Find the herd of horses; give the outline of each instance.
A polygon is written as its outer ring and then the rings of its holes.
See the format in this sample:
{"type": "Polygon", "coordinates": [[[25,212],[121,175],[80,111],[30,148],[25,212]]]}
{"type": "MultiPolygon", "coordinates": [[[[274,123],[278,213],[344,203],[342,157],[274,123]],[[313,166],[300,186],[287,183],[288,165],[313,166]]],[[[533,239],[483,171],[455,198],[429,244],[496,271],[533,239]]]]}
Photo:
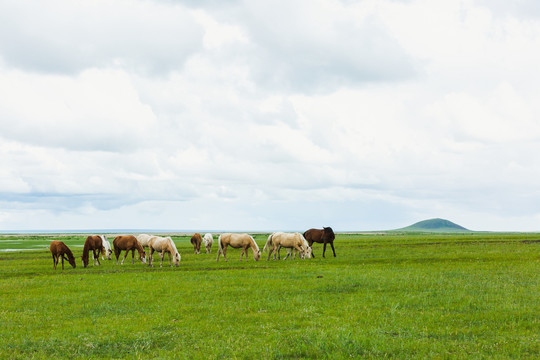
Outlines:
{"type": "MultiPolygon", "coordinates": [[[[169,254],[169,265],[178,267],[181,259],[180,255],[173,240],[169,237],[164,237],[145,234],[135,235],[120,235],[115,237],[112,247],[105,235],[89,235],[84,244],[82,258],[83,267],[87,267],[89,263],[89,255],[92,251],[93,265],[100,265],[99,256],[111,260],[113,251],[118,265],[121,252],[126,251],[120,264],[123,264],[131,250],[132,256],[132,264],[135,264],[135,251],[137,251],[141,262],[146,265],[147,255],[145,248],[148,248],[148,266],[153,266],[153,252],[158,252],[161,260],[160,267],[162,267],[165,254],[169,254]]],[[[277,232],[270,234],[262,251],[269,251],[267,260],[270,260],[272,253],[280,260],[280,248],[288,249],[286,259],[294,253],[293,259],[298,255],[302,259],[308,259],[314,257],[312,243],[323,243],[323,257],[325,257],[326,245],[330,244],[335,258],[336,254],[334,246],[335,235],[331,227],[323,227],[323,229],[310,229],[303,233],[291,233],[277,232]]],[[[247,262],[248,250],[252,250],[254,260],[259,261],[262,253],[253,237],[249,234],[229,233],[224,233],[219,236],[217,241],[218,245],[217,258],[218,263],[221,255],[228,261],[226,254],[229,246],[237,249],[242,248],[240,261],[242,261],[244,254],[247,262]]],[[[74,268],[76,267],[75,257],[66,244],[60,241],[52,241],[49,248],[53,258],[54,270],[62,259],[62,269],[64,269],[64,259],[74,268]]],[[[191,239],[195,254],[200,254],[201,245],[204,241],[207,254],[211,253],[213,242],[213,235],[208,233],[203,236],[199,233],[195,233],[191,239]]]]}

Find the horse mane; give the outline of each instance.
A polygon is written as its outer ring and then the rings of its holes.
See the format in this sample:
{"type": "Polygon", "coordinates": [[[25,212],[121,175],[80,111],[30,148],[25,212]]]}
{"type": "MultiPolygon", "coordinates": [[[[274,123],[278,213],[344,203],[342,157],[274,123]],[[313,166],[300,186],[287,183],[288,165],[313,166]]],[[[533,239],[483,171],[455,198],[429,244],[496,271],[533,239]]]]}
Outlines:
{"type": "Polygon", "coordinates": [[[255,248],[258,250],[256,251],[260,251],[260,250],[257,244],[254,239],[251,235],[249,235],[252,241],[255,246],[255,248]]]}
{"type": "Polygon", "coordinates": [[[72,252],[69,248],[70,247],[65,246],[65,252],[70,260],[74,260],[74,256],[72,252]]]}
{"type": "Polygon", "coordinates": [[[88,239],[85,242],[83,250],[82,258],[83,262],[88,262],[89,260],[89,247],[90,247],[88,239]]]}

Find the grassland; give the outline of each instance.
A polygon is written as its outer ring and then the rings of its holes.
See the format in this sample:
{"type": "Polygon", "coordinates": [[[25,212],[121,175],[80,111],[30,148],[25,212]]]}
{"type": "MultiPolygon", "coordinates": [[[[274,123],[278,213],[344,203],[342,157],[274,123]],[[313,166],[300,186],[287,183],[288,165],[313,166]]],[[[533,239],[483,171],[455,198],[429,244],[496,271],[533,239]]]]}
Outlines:
{"type": "MultiPolygon", "coordinates": [[[[101,266],[82,268],[80,258],[84,236],[0,236],[0,249],[36,249],[21,251],[0,251],[0,358],[19,359],[63,358],[76,359],[101,358],[135,359],[142,358],[211,358],[327,358],[534,359],[540,355],[540,234],[475,234],[435,235],[338,235],[335,243],[337,256],[321,259],[322,245],[315,246],[316,259],[289,261],[256,261],[239,262],[240,250],[228,250],[229,262],[216,262],[216,253],[195,255],[187,237],[172,236],[183,258],[179,268],[149,268],[141,263],[117,265],[115,261],[103,261],[101,266]],[[78,267],[54,271],[51,257],[46,248],[50,240],[59,238],[74,250],[78,267]]],[[[256,239],[261,249],[266,236],[260,235],[256,239]]]]}

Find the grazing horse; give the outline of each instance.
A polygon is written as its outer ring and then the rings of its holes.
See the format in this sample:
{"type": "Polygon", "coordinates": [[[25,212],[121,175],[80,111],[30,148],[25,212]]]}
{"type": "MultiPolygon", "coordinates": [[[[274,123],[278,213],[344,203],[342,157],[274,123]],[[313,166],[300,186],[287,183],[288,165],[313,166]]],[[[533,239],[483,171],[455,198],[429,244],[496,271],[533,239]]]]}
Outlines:
{"type": "MultiPolygon", "coordinates": [[[[304,237],[299,233],[289,233],[277,232],[272,234],[268,237],[267,241],[263,250],[264,252],[268,247],[269,249],[268,261],[272,253],[274,253],[274,261],[276,258],[276,252],[280,260],[280,256],[279,252],[282,247],[295,250],[299,253],[301,258],[311,258],[311,250],[304,237]]],[[[283,259],[285,260],[289,257],[290,253],[288,252],[287,256],[283,259]]],[[[296,252],[293,257],[296,258],[296,252]]]]}
{"type": "Polygon", "coordinates": [[[83,267],[86,268],[89,263],[89,251],[92,250],[93,254],[93,264],[95,267],[96,261],[100,266],[99,258],[99,254],[105,252],[103,245],[101,236],[97,235],[89,235],[85,241],[82,255],[82,259],[83,267]]]}
{"type": "Polygon", "coordinates": [[[169,253],[169,263],[172,268],[171,255],[174,260],[174,265],[178,268],[181,257],[174,243],[170,237],[165,237],[153,236],[149,242],[149,252],[148,266],[153,267],[153,252],[156,251],[159,253],[161,259],[160,268],[162,265],[165,253],[169,253]]]}
{"type": "Polygon", "coordinates": [[[211,253],[211,249],[213,242],[213,237],[211,233],[206,233],[204,236],[203,240],[205,245],[206,251],[207,254],[211,253]]]}
{"type": "MultiPolygon", "coordinates": [[[[325,256],[326,246],[329,242],[333,250],[334,258],[336,255],[333,243],[335,238],[335,235],[331,227],[323,227],[323,229],[312,229],[314,228],[308,230],[303,234],[305,238],[308,242],[311,248],[314,242],[315,242],[324,244],[323,251],[323,259],[325,256]]],[[[311,257],[315,257],[313,253],[311,257]]]]}
{"type": "Polygon", "coordinates": [[[139,243],[136,238],[132,235],[121,235],[116,237],[113,241],[114,252],[117,260],[117,264],[118,266],[118,261],[121,251],[125,249],[125,254],[124,258],[121,262],[122,266],[130,250],[132,251],[132,264],[134,264],[134,251],[137,250],[139,254],[140,261],[144,264],[146,263],[146,254],[143,248],[139,243]]]}
{"type": "MultiPolygon", "coordinates": [[[[296,257],[296,253],[299,253],[299,256],[302,259],[310,259],[312,256],[312,249],[306,239],[302,236],[304,246],[303,244],[303,248],[307,250],[303,253],[300,253],[295,249],[290,248],[286,248],[287,252],[287,257],[286,255],[285,259],[289,256],[291,255],[291,251],[294,251],[296,257]]],[[[279,249],[278,251],[278,257],[279,255],[279,249]]]]}
{"type": "Polygon", "coordinates": [[[194,248],[194,253],[196,254],[200,254],[200,249],[202,241],[202,237],[201,237],[200,233],[194,233],[192,237],[191,238],[191,243],[193,244],[194,248]]]}
{"type": "Polygon", "coordinates": [[[75,259],[71,250],[63,242],[54,240],[56,241],[52,241],[49,248],[53,258],[53,264],[55,271],[60,258],[62,259],[62,270],[64,270],[64,258],[68,261],[73,268],[77,268],[76,267],[75,259]],[[67,258],[64,256],[67,255],[67,258]]]}
{"type": "Polygon", "coordinates": [[[103,254],[102,252],[102,260],[104,260],[104,256],[106,256],[107,260],[111,260],[111,256],[113,252],[110,243],[105,235],[100,235],[101,239],[102,237],[102,241],[104,252],[103,254]]]}
{"type": "Polygon", "coordinates": [[[242,248],[241,261],[245,252],[247,262],[247,258],[248,248],[251,248],[253,252],[253,256],[255,261],[260,260],[261,253],[258,246],[254,240],[253,237],[248,234],[239,234],[223,233],[218,238],[218,251],[217,260],[218,262],[221,252],[227,262],[226,251],[229,245],[234,248],[242,248]]]}

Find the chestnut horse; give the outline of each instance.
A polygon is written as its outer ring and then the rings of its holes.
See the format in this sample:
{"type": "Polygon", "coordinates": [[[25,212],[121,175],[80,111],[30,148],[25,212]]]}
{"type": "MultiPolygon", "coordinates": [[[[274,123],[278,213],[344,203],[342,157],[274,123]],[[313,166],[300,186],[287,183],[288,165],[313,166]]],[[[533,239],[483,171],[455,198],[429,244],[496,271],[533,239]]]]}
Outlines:
{"type": "Polygon", "coordinates": [[[211,233],[206,233],[204,236],[203,240],[205,245],[206,251],[207,254],[211,253],[211,249],[213,242],[213,237],[211,233]]]}
{"type": "Polygon", "coordinates": [[[248,248],[251,248],[253,252],[253,256],[256,262],[260,260],[261,253],[257,244],[254,240],[253,237],[248,234],[239,234],[223,233],[218,238],[218,251],[217,260],[218,262],[221,252],[227,262],[226,251],[229,245],[234,248],[242,248],[241,261],[245,252],[247,262],[247,258],[248,248]]]}
{"type": "Polygon", "coordinates": [[[96,261],[100,266],[99,257],[99,253],[105,254],[105,249],[103,246],[103,241],[101,236],[97,235],[91,235],[86,238],[83,250],[82,259],[83,267],[86,268],[89,263],[89,251],[92,250],[93,254],[93,264],[95,267],[96,261]]]}
{"type": "Polygon", "coordinates": [[[192,237],[191,238],[191,243],[193,244],[194,248],[194,253],[196,254],[200,254],[200,249],[202,241],[202,237],[201,237],[200,233],[194,233],[192,237]]]}
{"type": "Polygon", "coordinates": [[[280,254],[279,252],[282,247],[287,248],[287,256],[283,259],[285,260],[291,255],[289,251],[291,249],[297,252],[294,254],[294,258],[296,257],[296,253],[299,253],[302,259],[306,258],[311,258],[311,249],[307,243],[304,237],[299,233],[291,233],[275,232],[269,236],[263,250],[264,252],[268,247],[269,251],[268,260],[270,260],[271,254],[274,253],[274,260],[276,260],[276,252],[280,260],[280,254]]]}
{"type": "Polygon", "coordinates": [[[136,238],[132,235],[121,235],[116,237],[113,241],[114,252],[117,260],[117,264],[118,266],[118,261],[121,251],[125,249],[125,254],[124,258],[121,262],[122,266],[130,250],[132,251],[132,264],[134,264],[134,251],[137,250],[139,254],[140,261],[144,264],[146,263],[146,254],[143,248],[139,243],[136,238]]]}
{"type": "Polygon", "coordinates": [[[68,261],[73,268],[77,268],[76,267],[75,259],[71,250],[63,242],[59,241],[52,241],[49,248],[53,258],[53,264],[55,271],[60,258],[62,259],[62,270],[64,270],[64,259],[68,261]],[[65,257],[67,254],[67,260],[65,257]]]}
{"type": "MultiPolygon", "coordinates": [[[[336,255],[333,243],[335,238],[335,235],[331,227],[323,227],[323,229],[312,229],[314,228],[308,230],[303,234],[311,248],[314,242],[315,242],[324,244],[323,249],[323,259],[325,256],[326,246],[329,242],[333,250],[334,258],[336,255]]],[[[315,257],[312,252],[312,257],[315,257]]]]}
{"type": "Polygon", "coordinates": [[[161,259],[160,268],[162,265],[165,253],[169,253],[169,263],[172,268],[171,257],[174,259],[174,265],[178,268],[181,257],[171,237],[165,237],[153,236],[149,242],[149,251],[148,266],[153,267],[153,252],[156,251],[159,253],[161,259]]]}

